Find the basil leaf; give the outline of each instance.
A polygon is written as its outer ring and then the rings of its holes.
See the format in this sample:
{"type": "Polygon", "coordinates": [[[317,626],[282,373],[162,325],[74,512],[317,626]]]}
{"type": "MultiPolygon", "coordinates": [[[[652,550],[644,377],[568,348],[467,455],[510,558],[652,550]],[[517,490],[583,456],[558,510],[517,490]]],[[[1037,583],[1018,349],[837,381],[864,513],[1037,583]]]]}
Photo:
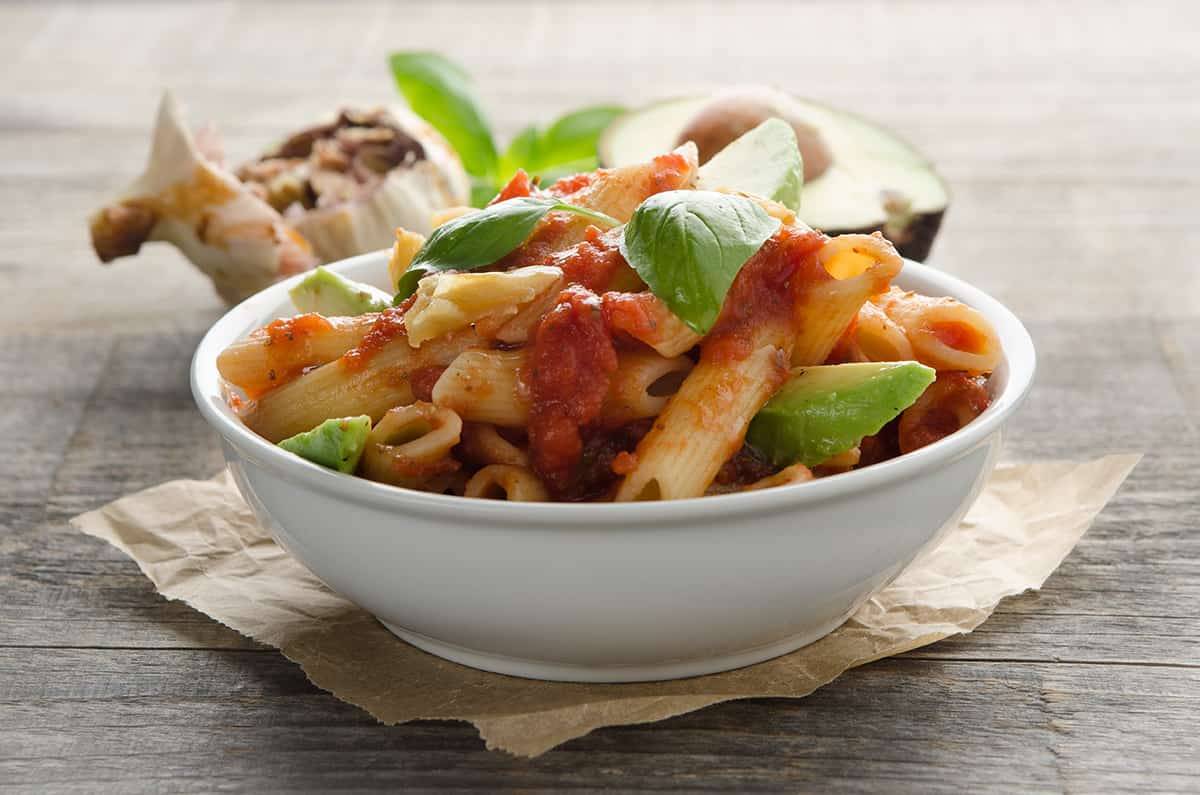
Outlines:
{"type": "Polygon", "coordinates": [[[499,171],[501,177],[508,178],[519,169],[523,169],[532,176],[541,177],[542,184],[547,184],[570,174],[594,170],[597,166],[596,144],[600,135],[612,120],[625,111],[619,106],[596,106],[575,111],[560,118],[543,132],[533,126],[526,127],[511,142],[500,160],[499,171]]]}
{"type": "MultiPolygon", "coordinates": [[[[412,110],[428,122],[443,135],[459,155],[467,173],[494,185],[497,166],[497,155],[490,127],[473,93],[470,78],[460,67],[442,56],[431,52],[399,52],[389,55],[389,64],[397,84],[412,110]]],[[[473,190],[473,198],[481,194],[483,190],[473,190]]]]}
{"type": "Polygon", "coordinates": [[[741,196],[707,191],[678,190],[655,194],[640,205],[627,225],[621,245],[622,254],[654,294],[691,328],[701,334],[707,333],[716,321],[728,290],[741,268],[778,229],[781,223],[754,202],[741,196]]]}
{"type": "Polygon", "coordinates": [[[540,138],[538,171],[578,161],[595,162],[597,141],[602,133],[615,118],[625,112],[623,107],[606,105],[581,109],[568,114],[555,121],[540,138]]]}
{"type": "Polygon", "coordinates": [[[519,197],[491,205],[477,212],[459,217],[437,228],[414,257],[407,270],[398,282],[395,302],[400,302],[412,294],[421,278],[432,273],[449,270],[469,271],[493,264],[520,246],[531,234],[540,220],[551,211],[567,211],[583,216],[607,228],[618,226],[620,222],[602,213],[568,204],[551,197],[519,197]]]}
{"type": "Polygon", "coordinates": [[[528,126],[515,136],[500,159],[498,174],[500,178],[497,183],[502,185],[514,175],[518,169],[523,169],[532,177],[538,175],[535,166],[539,161],[539,148],[540,134],[536,127],[528,126]]]}

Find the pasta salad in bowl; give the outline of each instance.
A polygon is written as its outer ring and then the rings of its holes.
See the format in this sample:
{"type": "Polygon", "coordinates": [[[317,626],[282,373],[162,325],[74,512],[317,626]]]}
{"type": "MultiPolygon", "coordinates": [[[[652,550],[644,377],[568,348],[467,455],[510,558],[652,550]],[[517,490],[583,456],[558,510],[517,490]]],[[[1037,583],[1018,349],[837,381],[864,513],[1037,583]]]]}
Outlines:
{"type": "Polygon", "coordinates": [[[1027,393],[1034,372],[1033,347],[1018,319],[992,299],[954,278],[903,260],[880,234],[827,236],[796,220],[800,162],[789,126],[767,122],[700,167],[691,143],[644,163],[570,176],[543,188],[520,171],[488,206],[440,212],[428,237],[400,229],[392,251],[361,256],[272,286],[232,310],[206,335],[193,362],[193,389],[202,412],[220,433],[235,481],[277,539],[328,584],[373,612],[397,635],[440,656],[506,674],[578,681],[635,681],[709,673],[767,659],[815,640],[834,628],[966,510],[995,462],[1001,427],[1027,393]]]}

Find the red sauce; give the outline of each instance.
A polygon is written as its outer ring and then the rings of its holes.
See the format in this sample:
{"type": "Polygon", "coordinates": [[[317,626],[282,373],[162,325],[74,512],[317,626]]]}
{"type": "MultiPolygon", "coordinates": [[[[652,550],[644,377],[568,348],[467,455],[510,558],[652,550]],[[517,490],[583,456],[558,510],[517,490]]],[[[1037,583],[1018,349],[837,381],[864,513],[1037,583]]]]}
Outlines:
{"type": "Polygon", "coordinates": [[[613,459],[610,468],[615,475],[623,477],[633,471],[636,467],[638,458],[636,454],[628,451],[620,451],[613,459]]]}
{"type": "Polygon", "coordinates": [[[608,390],[611,376],[617,366],[617,355],[602,315],[600,299],[593,293],[579,286],[571,286],[562,291],[555,307],[544,316],[535,333],[524,377],[531,399],[529,431],[530,451],[534,468],[553,492],[562,495],[570,491],[583,450],[581,428],[597,418],[608,390]]]}
{"type": "Polygon", "coordinates": [[[415,400],[419,401],[432,402],[432,394],[435,384],[447,368],[438,364],[413,370],[409,375],[410,386],[415,400]]]}
{"type": "Polygon", "coordinates": [[[713,328],[702,344],[702,360],[717,362],[731,362],[743,360],[752,353],[757,328],[768,323],[793,323],[793,310],[802,291],[815,284],[832,279],[817,259],[816,254],[827,239],[820,233],[783,227],[742,267],[724,301],[722,310],[713,328]]]}
{"type": "Polygon", "coordinates": [[[265,335],[267,374],[268,384],[262,388],[244,388],[248,398],[255,400],[302,375],[309,366],[309,353],[310,337],[331,331],[333,327],[329,320],[319,314],[310,313],[287,318],[275,319],[255,335],[265,335]]]}
{"type": "Polygon", "coordinates": [[[636,340],[640,340],[644,342],[654,340],[658,327],[657,317],[661,304],[652,293],[631,293],[607,292],[602,297],[604,317],[608,326],[616,333],[623,333],[636,340]]]}
{"type": "Polygon", "coordinates": [[[657,193],[680,188],[683,181],[683,177],[690,171],[689,161],[679,153],[672,152],[655,157],[652,162],[650,193],[657,193]]]}
{"type": "Polygon", "coordinates": [[[598,174],[602,174],[604,170],[593,172],[580,173],[561,178],[547,189],[550,194],[559,197],[564,197],[576,193],[592,184],[595,180],[598,174]]]}
{"type": "Polygon", "coordinates": [[[597,293],[602,292],[608,285],[617,269],[626,263],[619,250],[618,235],[603,232],[595,226],[589,226],[585,233],[585,239],[574,247],[551,256],[549,264],[560,267],[568,284],[577,284],[597,293]]]}
{"type": "Polygon", "coordinates": [[[950,348],[969,353],[981,353],[986,345],[986,337],[978,332],[974,327],[964,323],[952,321],[934,323],[931,330],[937,339],[950,348]]]}
{"type": "Polygon", "coordinates": [[[361,371],[378,352],[394,339],[406,333],[403,317],[415,300],[415,293],[400,306],[387,309],[381,312],[371,328],[356,347],[346,352],[340,359],[341,366],[351,372],[361,371]]]}
{"type": "Polygon", "coordinates": [[[315,313],[308,313],[289,318],[276,319],[264,328],[271,345],[285,345],[303,341],[312,334],[331,331],[333,326],[325,317],[315,313]]]}
{"type": "Polygon", "coordinates": [[[517,267],[553,264],[554,255],[562,249],[562,238],[575,224],[579,223],[579,217],[571,213],[560,211],[553,211],[544,216],[528,239],[517,249],[489,267],[489,270],[510,270],[517,267]]]}
{"type": "Polygon", "coordinates": [[[915,404],[901,414],[898,424],[898,446],[901,453],[911,452],[948,436],[970,423],[986,409],[990,402],[983,378],[969,375],[963,372],[944,372],[938,374],[936,381],[925,391],[915,404]]]}
{"type": "Polygon", "coordinates": [[[530,178],[524,170],[519,169],[500,192],[489,204],[489,206],[509,199],[521,197],[527,197],[532,195],[532,186],[530,178]]]}

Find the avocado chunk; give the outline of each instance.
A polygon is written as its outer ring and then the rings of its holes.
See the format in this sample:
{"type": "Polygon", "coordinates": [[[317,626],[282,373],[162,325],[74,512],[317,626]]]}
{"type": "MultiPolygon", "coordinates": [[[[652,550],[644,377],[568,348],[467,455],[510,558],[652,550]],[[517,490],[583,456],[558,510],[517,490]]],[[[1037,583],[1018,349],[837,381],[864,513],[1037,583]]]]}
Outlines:
{"type": "Polygon", "coordinates": [[[779,467],[797,463],[814,466],[857,445],[863,437],[877,433],[889,422],[915,402],[936,377],[936,371],[918,362],[869,362],[796,368],[787,382],[758,413],[749,426],[745,441],[779,467]]]}
{"type": "MultiPolygon", "coordinates": [[[[945,184],[924,156],[890,131],[856,115],[817,103],[785,95],[787,107],[777,115],[792,122],[793,129],[810,129],[816,134],[799,141],[807,172],[798,217],[803,222],[830,235],[881,231],[907,259],[923,260],[928,256],[949,201],[945,184]]],[[[672,148],[694,121],[718,102],[729,102],[727,92],[664,101],[630,111],[612,122],[597,143],[599,163],[605,167],[616,167],[645,161],[672,148]]],[[[729,129],[748,129],[750,124],[738,124],[729,129]]],[[[762,90],[751,92],[757,98],[762,90]]]]}
{"type": "Polygon", "coordinates": [[[366,415],[359,416],[326,420],[315,428],[280,441],[278,446],[303,458],[325,467],[345,473],[353,473],[366,446],[367,437],[372,427],[371,418],[366,415]]]}
{"type": "Polygon", "coordinates": [[[322,267],[318,267],[288,292],[299,312],[314,312],[328,316],[350,316],[382,311],[391,305],[391,296],[384,291],[366,284],[354,281],[322,267]]]}
{"type": "Polygon", "coordinates": [[[704,190],[732,189],[774,200],[794,211],[799,209],[804,178],[804,166],[794,130],[790,124],[777,118],[770,118],[734,140],[699,168],[696,188],[704,190]]]}

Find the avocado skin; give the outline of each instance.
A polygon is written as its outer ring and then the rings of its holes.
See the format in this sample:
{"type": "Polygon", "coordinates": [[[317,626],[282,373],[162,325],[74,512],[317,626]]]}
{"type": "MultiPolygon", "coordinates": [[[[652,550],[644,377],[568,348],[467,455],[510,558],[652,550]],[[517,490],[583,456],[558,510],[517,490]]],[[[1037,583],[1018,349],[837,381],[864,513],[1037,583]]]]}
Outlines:
{"type": "Polygon", "coordinates": [[[367,436],[371,429],[371,418],[365,414],[361,416],[326,420],[315,428],[280,441],[278,446],[316,464],[345,473],[353,473],[366,446],[367,436]]]}
{"type": "Polygon", "coordinates": [[[747,432],[746,441],[778,467],[799,463],[811,467],[854,447],[865,437],[876,433],[915,401],[936,378],[935,370],[915,362],[893,362],[834,365],[796,369],[789,380],[756,415],[747,432]]]}
{"type": "Polygon", "coordinates": [[[883,226],[876,226],[857,229],[833,230],[824,230],[827,235],[834,236],[844,234],[871,234],[878,231],[893,244],[900,255],[907,259],[923,263],[928,257],[941,226],[945,213],[945,209],[934,212],[914,214],[905,228],[899,232],[885,230],[883,226]]]}

